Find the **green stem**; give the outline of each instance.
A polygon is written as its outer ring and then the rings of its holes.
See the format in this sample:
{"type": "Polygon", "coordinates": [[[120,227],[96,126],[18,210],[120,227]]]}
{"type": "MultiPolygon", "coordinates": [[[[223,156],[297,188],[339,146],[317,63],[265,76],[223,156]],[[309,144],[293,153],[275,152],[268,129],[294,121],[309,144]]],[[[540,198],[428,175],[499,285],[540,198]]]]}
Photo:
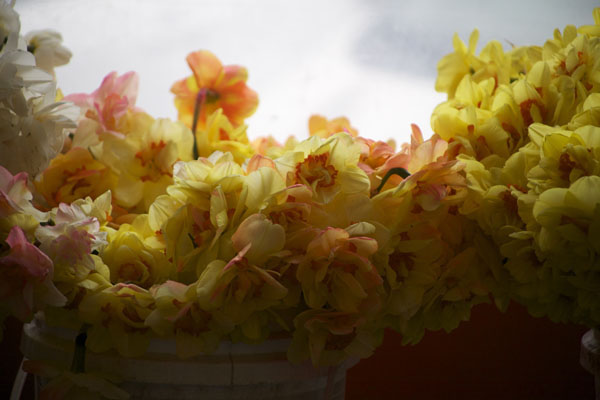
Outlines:
{"type": "Polygon", "coordinates": [[[199,115],[201,108],[205,101],[206,97],[206,89],[200,89],[196,98],[193,117],[192,130],[194,140],[193,151],[193,156],[196,161],[199,157],[199,153],[197,147],[196,131],[199,115]]]}
{"type": "Polygon", "coordinates": [[[410,174],[406,169],[399,167],[395,168],[393,168],[389,170],[383,178],[380,184],[376,190],[376,193],[379,193],[389,178],[393,175],[398,175],[405,179],[410,176],[410,174]]]}
{"type": "Polygon", "coordinates": [[[71,372],[76,373],[85,373],[85,358],[86,348],[85,344],[87,339],[87,330],[90,325],[84,324],[81,329],[75,340],[75,344],[72,362],[71,368],[71,372]]]}

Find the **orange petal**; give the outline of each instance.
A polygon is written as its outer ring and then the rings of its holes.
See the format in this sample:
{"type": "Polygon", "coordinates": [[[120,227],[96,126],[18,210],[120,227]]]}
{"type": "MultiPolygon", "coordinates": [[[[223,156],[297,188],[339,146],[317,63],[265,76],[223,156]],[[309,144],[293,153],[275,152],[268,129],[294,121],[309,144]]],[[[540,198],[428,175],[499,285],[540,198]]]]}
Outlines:
{"type": "Polygon", "coordinates": [[[326,130],[327,126],[327,119],[324,117],[320,115],[312,115],[309,120],[309,132],[311,136],[322,130],[326,130]]]}
{"type": "Polygon", "coordinates": [[[223,74],[223,66],[217,57],[211,52],[203,50],[192,53],[189,54],[186,59],[189,65],[192,70],[198,86],[201,88],[207,87],[212,88],[219,78],[220,75],[223,74]]]}
{"type": "Polygon", "coordinates": [[[222,79],[218,82],[216,82],[216,85],[221,88],[228,86],[235,85],[241,82],[245,83],[248,77],[248,73],[246,68],[241,66],[233,65],[223,67],[224,73],[222,79]]]}
{"type": "Polygon", "coordinates": [[[192,75],[190,77],[180,80],[174,83],[171,88],[171,92],[175,94],[177,97],[190,98],[194,101],[198,91],[199,90],[195,79],[192,75]]]}
{"type": "Polygon", "coordinates": [[[238,84],[228,90],[224,93],[222,93],[221,104],[224,113],[234,125],[238,126],[242,124],[245,119],[253,114],[258,105],[258,97],[257,93],[243,84],[238,84]]]}

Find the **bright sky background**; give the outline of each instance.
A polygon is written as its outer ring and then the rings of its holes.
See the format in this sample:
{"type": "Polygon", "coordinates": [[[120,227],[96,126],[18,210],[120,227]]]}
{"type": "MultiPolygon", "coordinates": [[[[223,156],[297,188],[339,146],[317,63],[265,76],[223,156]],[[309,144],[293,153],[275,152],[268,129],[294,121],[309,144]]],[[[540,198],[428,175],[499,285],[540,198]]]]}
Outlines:
{"type": "Polygon", "coordinates": [[[347,116],[363,137],[384,140],[392,137],[399,143],[409,140],[411,123],[418,123],[426,137],[431,134],[429,119],[432,109],[445,98],[434,90],[437,60],[452,50],[452,35],[456,31],[465,42],[474,27],[480,30],[480,48],[490,39],[499,39],[507,48],[509,43],[542,45],[557,26],[562,30],[566,24],[593,24],[592,11],[598,1],[526,0],[481,1],[375,0],[218,0],[17,0],[16,10],[21,14],[22,34],[34,29],[51,28],[61,32],[66,46],[73,52],[71,64],[57,69],[57,79],[64,94],[93,91],[108,72],[115,70],[121,73],[134,70],[140,74],[140,89],[137,105],[156,117],[177,118],[172,96],[169,90],[173,82],[191,74],[184,59],[189,52],[201,49],[211,50],[225,64],[240,64],[249,69],[249,86],[258,92],[260,100],[258,111],[248,121],[250,138],[270,134],[283,141],[291,133],[302,139],[308,135],[307,122],[311,114],[318,113],[328,117],[347,116]]]}

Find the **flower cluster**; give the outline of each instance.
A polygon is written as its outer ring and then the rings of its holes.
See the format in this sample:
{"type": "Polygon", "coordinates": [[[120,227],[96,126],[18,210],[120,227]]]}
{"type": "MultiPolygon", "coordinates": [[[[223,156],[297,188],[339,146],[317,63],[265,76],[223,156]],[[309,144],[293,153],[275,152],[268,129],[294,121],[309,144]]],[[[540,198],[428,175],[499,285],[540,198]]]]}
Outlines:
{"type": "Polygon", "coordinates": [[[499,252],[490,262],[496,265],[498,282],[496,298],[503,306],[510,297],[527,305],[533,315],[547,315],[554,321],[571,321],[597,327],[600,322],[600,246],[600,213],[600,118],[600,80],[598,74],[600,59],[600,8],[594,11],[595,26],[567,26],[562,33],[558,30],[542,47],[515,47],[505,54],[498,42],[488,43],[477,57],[474,52],[477,31],[472,34],[468,48],[455,37],[456,52],[445,57],[438,66],[437,89],[448,93],[448,100],[437,107],[432,116],[433,130],[449,142],[451,156],[466,164],[469,193],[460,211],[474,220],[493,241],[499,252]]]}
{"type": "MultiPolygon", "coordinates": [[[[468,317],[472,305],[486,299],[490,275],[475,240],[482,236],[476,225],[457,211],[467,192],[465,165],[444,155],[449,144],[438,137],[425,141],[415,125],[412,143],[396,151],[393,144],[362,138],[344,117],[329,121],[320,115],[310,118],[310,137],[304,141],[290,140],[283,146],[268,137],[250,144],[242,121],[256,109],[257,95],[245,85],[247,73],[243,67],[223,66],[213,54],[202,50],[187,57],[194,75],[172,86],[182,122],[155,119],[136,107],[137,75],[110,73],[94,93],[65,96],[80,108],[79,118],[63,149],[28,187],[25,173],[14,176],[2,168],[2,192],[7,206],[2,218],[8,247],[0,259],[9,282],[25,282],[10,287],[36,287],[41,299],[56,293],[56,301],[29,302],[26,316],[9,307],[6,311],[27,320],[32,312],[45,307],[47,322],[77,328],[80,323],[88,324],[86,347],[92,351],[115,349],[124,356],[143,355],[152,337],[175,337],[178,355],[188,357],[216,349],[222,339],[255,343],[284,330],[293,340],[288,355],[293,361],[310,357],[315,364],[335,364],[350,356],[367,357],[378,344],[386,326],[400,330],[408,343],[418,341],[426,329],[452,329],[468,317]],[[14,263],[16,251],[27,251],[44,260],[44,274],[22,277],[14,272],[23,267],[14,263]],[[13,229],[25,247],[16,249],[13,229]]],[[[22,299],[14,291],[1,296],[22,299]]]]}
{"type": "Polygon", "coordinates": [[[60,45],[61,37],[56,32],[50,40],[45,31],[35,32],[27,36],[29,43],[20,35],[20,22],[18,14],[6,2],[0,2],[0,80],[2,84],[0,92],[0,158],[3,166],[13,173],[26,172],[33,177],[46,168],[51,159],[59,153],[64,143],[66,129],[74,127],[77,109],[68,103],[56,101],[56,84],[51,74],[54,66],[66,63],[70,57],[70,53],[60,45]]]}
{"type": "MultiPolygon", "coordinates": [[[[86,348],[97,353],[113,349],[128,358],[143,355],[153,337],[174,338],[179,357],[190,357],[215,350],[223,340],[257,343],[284,331],[292,340],[287,356],[294,362],[310,358],[315,365],[334,365],[349,357],[369,357],[388,327],[401,333],[405,343],[417,343],[426,330],[451,330],[469,318],[471,307],[493,296],[501,308],[512,298],[527,303],[533,313],[595,325],[600,321],[599,277],[600,209],[600,108],[598,64],[600,60],[600,10],[594,11],[596,25],[558,32],[542,47],[520,47],[506,52],[494,41],[475,55],[476,31],[467,47],[455,37],[456,52],[441,60],[436,87],[449,97],[432,112],[433,135],[426,141],[417,125],[412,127],[411,142],[396,149],[393,142],[374,141],[360,135],[346,118],[310,117],[308,139],[280,144],[270,137],[249,142],[244,122],[256,109],[259,97],[247,85],[246,68],[224,65],[209,51],[192,52],[186,59],[194,74],[172,85],[180,121],[156,119],[135,106],[138,82],[136,73],[110,73],[92,94],[71,94],[62,99],[76,105],[80,113],[71,124],[55,118],[43,140],[54,140],[55,151],[21,159],[22,166],[3,156],[0,168],[0,317],[12,315],[26,321],[43,309],[48,323],[86,330],[86,348]]],[[[24,103],[35,120],[38,97],[24,94],[28,77],[17,63],[11,76],[0,74],[0,81],[27,98],[25,103],[0,99],[0,123],[11,126],[24,103]]],[[[31,35],[32,72],[61,64],[68,53],[55,33],[31,35]]],[[[9,48],[0,52],[0,64],[23,57],[28,54],[9,48]]],[[[25,149],[30,136],[14,134],[16,149],[25,149]]],[[[6,47],[17,41],[9,18],[6,47]]],[[[68,103],[52,103],[52,115],[68,103]]]]}

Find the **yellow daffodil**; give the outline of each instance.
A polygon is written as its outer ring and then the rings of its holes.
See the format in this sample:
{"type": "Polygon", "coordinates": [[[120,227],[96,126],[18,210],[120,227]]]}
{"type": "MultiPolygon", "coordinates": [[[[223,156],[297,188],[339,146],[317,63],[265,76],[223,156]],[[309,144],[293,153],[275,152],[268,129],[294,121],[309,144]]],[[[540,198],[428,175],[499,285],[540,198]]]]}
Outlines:
{"type": "Polygon", "coordinates": [[[213,351],[218,347],[222,334],[221,330],[223,325],[215,321],[211,313],[201,308],[196,301],[195,285],[185,285],[175,281],[167,281],[161,285],[155,286],[150,291],[155,300],[156,307],[145,320],[145,324],[153,329],[158,334],[162,336],[174,335],[177,355],[182,358],[186,358],[213,351]]]}
{"type": "Polygon", "coordinates": [[[128,224],[122,224],[116,232],[109,236],[109,245],[102,251],[101,256],[103,260],[110,269],[111,280],[114,284],[118,282],[131,283],[147,289],[156,284],[161,284],[174,274],[174,267],[167,259],[166,255],[161,251],[145,245],[142,236],[136,232],[132,226],[128,224]]]}
{"type": "Polygon", "coordinates": [[[377,251],[377,242],[373,239],[365,237],[350,237],[349,233],[342,229],[336,228],[329,228],[318,233],[316,237],[311,241],[306,249],[306,256],[301,259],[298,265],[297,279],[301,283],[305,301],[309,307],[316,309],[323,308],[326,304],[337,310],[347,312],[356,312],[363,302],[370,296],[376,295],[376,290],[383,282],[376,269],[368,258],[377,251]]]}
{"type": "Polygon", "coordinates": [[[96,160],[88,150],[76,147],[65,154],[60,154],[51,161],[50,165],[35,182],[37,190],[42,194],[50,206],[56,206],[62,202],[69,202],[89,196],[95,198],[113,187],[116,181],[116,177],[108,166],[96,160]]]}
{"type": "Polygon", "coordinates": [[[128,209],[140,208],[142,212],[147,210],[157,196],[165,193],[167,186],[173,183],[172,177],[174,164],[179,161],[189,161],[192,157],[191,148],[193,144],[193,139],[191,133],[183,124],[164,119],[159,119],[154,121],[148,130],[135,130],[130,132],[124,140],[108,136],[103,142],[103,150],[100,158],[115,171],[118,176],[118,180],[113,189],[117,204],[128,209]]]}
{"type": "MultiPolygon", "coordinates": [[[[274,224],[261,214],[254,214],[242,222],[232,238],[233,246],[239,253],[227,263],[220,260],[212,261],[202,273],[197,283],[196,289],[199,305],[206,310],[216,310],[238,325],[242,325],[256,312],[261,311],[276,304],[287,295],[288,291],[277,279],[280,274],[278,270],[284,266],[277,262],[286,252],[281,253],[285,240],[285,232],[281,226],[274,224]]],[[[259,339],[250,335],[248,339],[259,339]]],[[[246,330],[246,335],[251,332],[246,330]]]]}
{"type": "Polygon", "coordinates": [[[245,160],[251,157],[254,153],[246,134],[246,125],[241,125],[235,126],[230,121],[221,107],[207,116],[205,127],[200,127],[196,133],[196,143],[198,155],[202,157],[208,157],[215,151],[230,152],[237,163],[243,164],[245,160]]]}
{"type": "Polygon", "coordinates": [[[307,310],[296,317],[294,324],[296,328],[291,346],[288,350],[288,358],[295,363],[310,358],[314,366],[325,366],[336,365],[351,357],[360,358],[369,357],[382,340],[383,336],[383,330],[367,324],[363,315],[356,313],[320,310],[307,310]]]}
{"type": "Polygon", "coordinates": [[[368,193],[370,186],[369,178],[363,170],[358,166],[361,150],[361,146],[348,134],[342,133],[324,139],[314,136],[298,144],[293,151],[287,152],[281,157],[275,160],[277,167],[281,174],[287,177],[287,185],[301,184],[311,187],[316,202],[327,203],[333,199],[336,194],[368,193]]]}
{"type": "Polygon", "coordinates": [[[88,294],[81,302],[79,306],[79,315],[81,320],[91,325],[88,331],[86,347],[95,352],[104,352],[114,347],[121,355],[128,357],[140,356],[146,351],[150,337],[150,328],[144,325],[144,321],[154,307],[154,299],[148,291],[132,284],[120,283],[116,285],[95,293],[88,294]]]}

